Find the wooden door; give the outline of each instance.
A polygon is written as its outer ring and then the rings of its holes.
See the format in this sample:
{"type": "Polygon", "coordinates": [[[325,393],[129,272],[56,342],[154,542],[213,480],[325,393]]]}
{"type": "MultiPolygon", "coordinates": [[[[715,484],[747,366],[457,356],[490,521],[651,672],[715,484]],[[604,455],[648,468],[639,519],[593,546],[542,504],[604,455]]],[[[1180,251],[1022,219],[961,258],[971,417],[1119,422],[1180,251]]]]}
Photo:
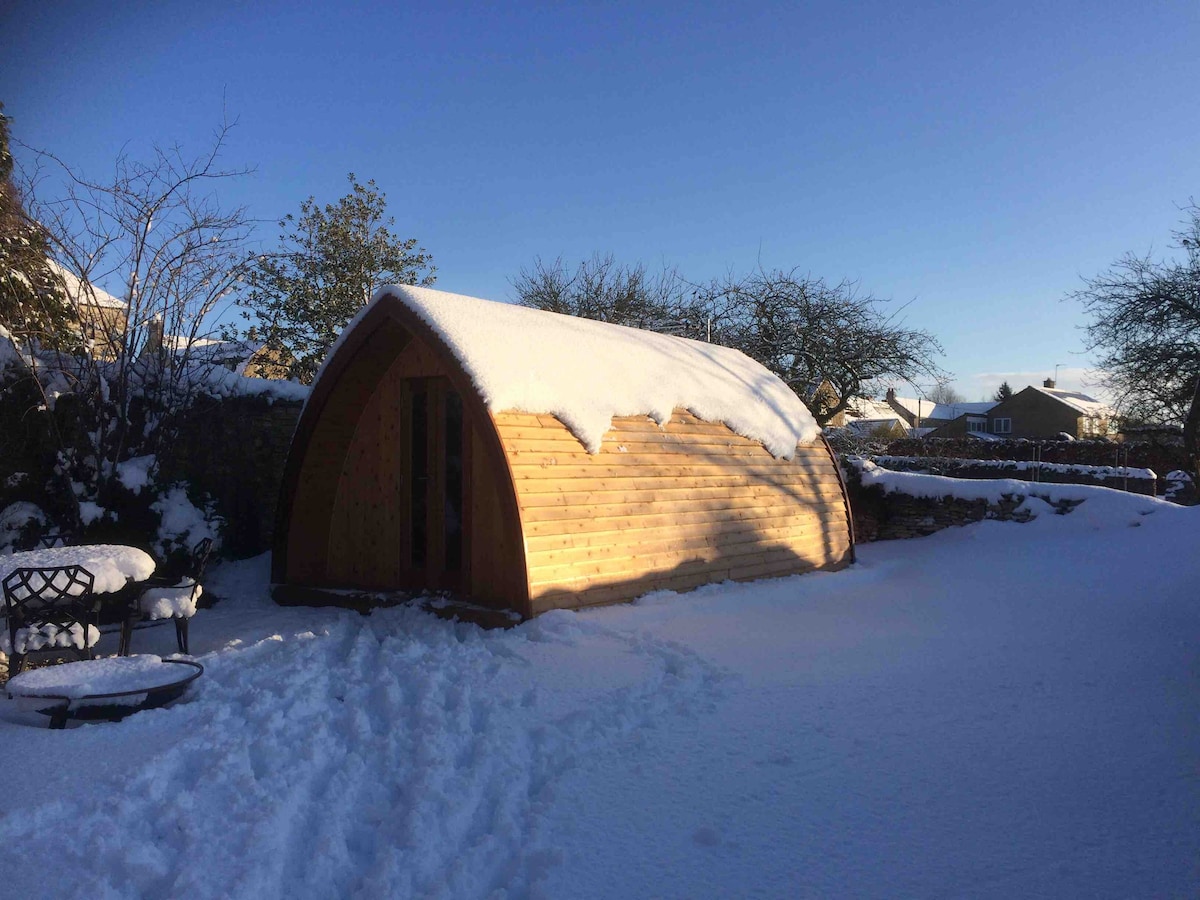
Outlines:
{"type": "Polygon", "coordinates": [[[469,554],[467,512],[469,508],[469,428],[465,427],[462,399],[446,378],[439,377],[405,379],[407,452],[403,454],[402,492],[401,503],[407,522],[400,548],[400,570],[406,573],[409,586],[463,592],[467,584],[469,554]]]}

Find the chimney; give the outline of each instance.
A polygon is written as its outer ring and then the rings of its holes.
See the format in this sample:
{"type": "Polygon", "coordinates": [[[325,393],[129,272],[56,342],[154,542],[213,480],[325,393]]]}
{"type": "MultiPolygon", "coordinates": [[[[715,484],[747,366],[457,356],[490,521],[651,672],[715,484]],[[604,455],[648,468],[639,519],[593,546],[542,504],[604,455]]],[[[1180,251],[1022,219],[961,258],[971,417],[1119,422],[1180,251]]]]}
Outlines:
{"type": "Polygon", "coordinates": [[[886,392],[885,397],[886,401],[890,402],[895,400],[895,393],[894,388],[889,387],[886,392]]]}
{"type": "Polygon", "coordinates": [[[147,321],[146,341],[142,352],[142,356],[149,357],[159,355],[163,350],[164,327],[162,317],[156,314],[147,321]]]}
{"type": "Polygon", "coordinates": [[[1056,383],[1054,379],[1048,378],[1043,381],[1044,388],[1049,389],[1055,389],[1056,383]]]}

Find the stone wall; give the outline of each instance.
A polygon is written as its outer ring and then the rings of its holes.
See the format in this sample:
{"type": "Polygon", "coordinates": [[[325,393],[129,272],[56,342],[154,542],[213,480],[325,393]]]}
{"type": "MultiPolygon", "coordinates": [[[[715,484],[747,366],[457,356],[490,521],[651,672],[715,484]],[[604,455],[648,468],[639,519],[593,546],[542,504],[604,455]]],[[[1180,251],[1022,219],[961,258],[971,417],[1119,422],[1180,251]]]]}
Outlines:
{"type": "MultiPolygon", "coordinates": [[[[854,524],[856,541],[863,542],[917,537],[928,535],[952,526],[961,526],[988,519],[1023,522],[1032,518],[1027,511],[1020,508],[1025,497],[1013,496],[992,504],[985,500],[970,500],[954,498],[931,499],[914,497],[896,492],[888,493],[878,486],[864,487],[855,469],[850,466],[847,472],[847,488],[854,524]]],[[[1057,505],[1060,513],[1068,512],[1077,503],[1068,501],[1057,505]]]]}

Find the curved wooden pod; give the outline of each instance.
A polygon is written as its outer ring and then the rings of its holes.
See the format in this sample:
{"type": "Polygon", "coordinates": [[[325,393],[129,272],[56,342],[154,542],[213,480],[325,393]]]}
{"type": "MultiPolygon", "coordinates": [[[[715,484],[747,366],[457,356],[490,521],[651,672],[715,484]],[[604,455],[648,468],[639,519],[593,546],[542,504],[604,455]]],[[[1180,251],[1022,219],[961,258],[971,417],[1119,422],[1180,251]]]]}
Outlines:
{"type": "MultiPolygon", "coordinates": [[[[271,575],[279,602],[339,602],[329,589],[386,590],[445,589],[485,606],[514,610],[526,618],[551,609],[623,601],[657,589],[684,590],[714,581],[751,579],[842,567],[854,558],[850,516],[837,464],[823,440],[799,447],[792,460],[774,458],[761,444],[678,408],[663,429],[646,416],[616,417],[597,454],[590,454],[555,416],[489,411],[459,362],[434,331],[400,299],[385,295],[349,330],[320,375],[296,429],[281,490],[271,575]],[[413,385],[421,385],[428,404],[455,393],[462,404],[462,548],[455,566],[447,566],[450,551],[435,540],[419,566],[413,563],[415,472],[408,448],[428,447],[431,484],[450,478],[436,438],[443,421],[428,413],[429,438],[414,441],[413,385]]],[[[419,515],[427,531],[436,533],[443,523],[440,500],[419,515]]]]}

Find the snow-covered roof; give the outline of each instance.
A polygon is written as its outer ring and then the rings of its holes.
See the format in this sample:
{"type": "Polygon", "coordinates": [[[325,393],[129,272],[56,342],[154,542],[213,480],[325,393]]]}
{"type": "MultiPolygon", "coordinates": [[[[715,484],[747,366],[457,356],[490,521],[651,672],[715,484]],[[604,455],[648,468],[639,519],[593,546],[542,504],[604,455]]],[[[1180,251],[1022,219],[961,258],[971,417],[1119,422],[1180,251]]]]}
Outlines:
{"type": "Polygon", "coordinates": [[[263,347],[262,342],[166,334],[162,339],[162,345],[171,354],[180,355],[186,352],[192,360],[218,362],[229,360],[240,360],[247,359],[263,347]]]}
{"type": "Polygon", "coordinates": [[[855,398],[849,404],[846,411],[847,420],[857,419],[866,420],[900,419],[899,414],[885,401],[879,401],[867,398],[855,398]]]}
{"type": "Polygon", "coordinates": [[[1080,392],[1042,387],[1032,386],[1034,390],[1052,397],[1056,399],[1083,415],[1098,417],[1107,417],[1113,415],[1113,410],[1106,404],[1080,392]]]}
{"type": "Polygon", "coordinates": [[[965,414],[984,415],[998,404],[994,401],[974,402],[963,402],[947,404],[941,403],[934,403],[926,399],[895,396],[894,401],[915,416],[919,415],[922,420],[934,419],[951,421],[965,414]]]}
{"type": "Polygon", "coordinates": [[[847,431],[856,436],[865,437],[880,433],[891,435],[899,433],[907,435],[909,428],[899,417],[889,419],[860,419],[848,420],[844,426],[847,431]]]}
{"type": "Polygon", "coordinates": [[[78,276],[53,259],[47,259],[48,264],[62,281],[68,297],[73,303],[89,305],[101,308],[119,309],[123,310],[127,308],[127,304],[102,289],[94,284],[88,284],[88,290],[84,286],[84,281],[78,276]]]}
{"type": "Polygon", "coordinates": [[[686,408],[703,420],[724,423],[735,432],[761,442],[775,457],[792,457],[798,444],[815,440],[821,431],[806,406],[777,376],[739,351],[712,344],[518,306],[409,286],[390,286],[375,293],[371,306],[385,296],[395,297],[433,328],[468,373],[489,410],[553,414],[578,437],[590,453],[597,452],[614,416],[648,415],[661,425],[668,422],[675,408],[686,408]]]}

